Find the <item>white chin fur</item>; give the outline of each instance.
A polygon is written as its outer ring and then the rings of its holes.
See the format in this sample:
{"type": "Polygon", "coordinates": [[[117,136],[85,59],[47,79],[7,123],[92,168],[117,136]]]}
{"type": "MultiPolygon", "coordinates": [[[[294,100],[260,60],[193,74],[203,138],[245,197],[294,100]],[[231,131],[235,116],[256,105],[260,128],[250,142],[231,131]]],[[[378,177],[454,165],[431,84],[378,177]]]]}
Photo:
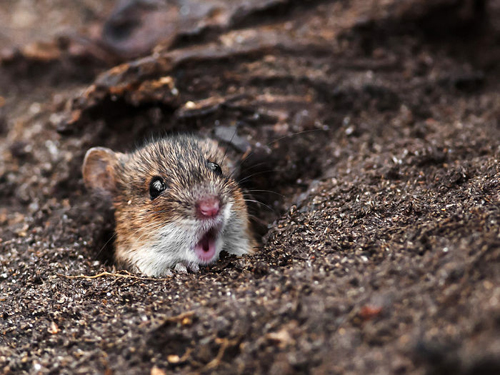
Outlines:
{"type": "Polygon", "coordinates": [[[222,250],[237,255],[242,255],[249,252],[249,242],[245,232],[244,222],[231,211],[232,204],[227,204],[222,213],[220,222],[221,230],[215,244],[215,254],[212,262],[202,262],[195,253],[194,248],[203,234],[213,227],[213,223],[203,223],[197,220],[186,220],[164,225],[158,232],[155,240],[145,243],[130,253],[132,262],[144,274],[152,276],[160,276],[167,275],[178,263],[190,269],[197,269],[197,265],[210,263],[217,260],[222,250]]]}

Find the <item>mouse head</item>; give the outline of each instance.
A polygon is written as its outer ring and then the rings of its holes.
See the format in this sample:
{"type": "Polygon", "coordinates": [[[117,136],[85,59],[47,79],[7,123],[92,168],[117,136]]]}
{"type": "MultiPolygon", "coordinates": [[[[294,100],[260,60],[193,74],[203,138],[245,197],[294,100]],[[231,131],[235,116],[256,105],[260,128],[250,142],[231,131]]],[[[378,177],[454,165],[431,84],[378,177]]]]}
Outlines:
{"type": "Polygon", "coordinates": [[[148,274],[157,275],[164,274],[165,270],[180,263],[188,267],[215,261],[222,250],[237,254],[248,253],[253,243],[249,229],[247,211],[242,192],[230,173],[229,166],[224,161],[224,154],[215,141],[186,136],[177,136],[152,142],[130,154],[117,153],[105,148],[93,148],[88,151],[83,166],[83,175],[86,186],[99,195],[112,200],[115,211],[117,239],[115,257],[119,262],[148,274]]]}

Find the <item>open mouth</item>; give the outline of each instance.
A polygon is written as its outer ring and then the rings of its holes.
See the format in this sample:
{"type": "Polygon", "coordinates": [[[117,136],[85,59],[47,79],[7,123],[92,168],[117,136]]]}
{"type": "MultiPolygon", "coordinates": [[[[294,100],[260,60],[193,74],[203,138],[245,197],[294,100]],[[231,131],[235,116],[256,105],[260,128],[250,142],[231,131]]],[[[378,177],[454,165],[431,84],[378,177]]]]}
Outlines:
{"type": "Polygon", "coordinates": [[[216,236],[217,232],[214,228],[205,233],[198,243],[194,247],[195,252],[200,261],[205,262],[210,262],[214,258],[216,251],[216,236]]]}

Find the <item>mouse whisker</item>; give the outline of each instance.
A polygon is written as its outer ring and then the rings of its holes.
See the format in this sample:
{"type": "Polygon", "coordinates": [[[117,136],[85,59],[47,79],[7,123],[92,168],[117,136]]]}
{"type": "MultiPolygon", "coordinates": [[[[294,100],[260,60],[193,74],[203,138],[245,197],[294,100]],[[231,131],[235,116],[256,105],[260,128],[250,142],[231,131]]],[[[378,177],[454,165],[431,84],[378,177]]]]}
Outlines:
{"type": "Polygon", "coordinates": [[[248,217],[251,218],[256,222],[263,223],[264,221],[260,218],[257,216],[250,213],[248,213],[248,217]]]}
{"type": "Polygon", "coordinates": [[[96,255],[95,254],[95,259],[98,259],[99,257],[102,253],[106,247],[110,242],[116,238],[117,234],[115,231],[112,236],[108,239],[100,249],[96,255]]]}
{"type": "Polygon", "coordinates": [[[283,198],[285,198],[285,196],[284,195],[277,192],[271,190],[259,189],[245,189],[244,193],[262,192],[274,194],[279,196],[283,198]]]}
{"type": "Polygon", "coordinates": [[[244,197],[245,202],[249,202],[258,204],[267,208],[275,214],[277,215],[277,212],[270,206],[266,204],[256,200],[245,198],[244,197]]]}
{"type": "Polygon", "coordinates": [[[253,177],[264,174],[274,172],[274,170],[269,170],[265,171],[257,172],[256,173],[246,176],[240,180],[238,180],[239,185],[240,184],[245,181],[246,181],[253,177]]]}
{"type": "Polygon", "coordinates": [[[245,172],[247,172],[260,166],[264,165],[269,164],[269,161],[264,161],[259,163],[253,164],[244,169],[238,172],[241,174],[245,172]]]}
{"type": "MultiPolygon", "coordinates": [[[[237,133],[237,129],[235,127],[234,132],[231,138],[228,143],[228,145],[231,145],[232,142],[237,133]]],[[[227,147],[226,147],[222,160],[221,165],[223,165],[229,148],[227,147]]]]}
{"type": "MultiPolygon", "coordinates": [[[[240,177],[253,169],[255,169],[263,165],[266,165],[270,163],[267,161],[264,162],[262,162],[249,166],[250,167],[243,169],[245,170],[239,170],[238,172],[237,168],[234,169],[229,176],[229,178],[235,178],[234,175],[237,171],[238,173],[239,178],[240,177]]],[[[261,171],[260,172],[265,173],[271,172],[275,172],[275,169],[271,169],[273,170],[261,171]]],[[[246,178],[251,176],[246,176],[242,178],[246,178]]],[[[260,173],[258,172],[256,172],[256,173],[260,173]]],[[[252,175],[253,176],[256,174],[252,175]]]]}

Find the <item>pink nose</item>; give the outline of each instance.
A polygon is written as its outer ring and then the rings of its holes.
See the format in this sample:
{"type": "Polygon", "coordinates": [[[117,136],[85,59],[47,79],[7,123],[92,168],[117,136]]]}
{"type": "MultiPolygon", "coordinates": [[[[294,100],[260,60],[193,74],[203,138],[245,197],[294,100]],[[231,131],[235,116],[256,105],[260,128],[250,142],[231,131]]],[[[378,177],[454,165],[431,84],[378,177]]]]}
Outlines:
{"type": "Polygon", "coordinates": [[[198,215],[202,218],[210,218],[214,217],[219,213],[220,209],[220,200],[216,197],[209,197],[199,201],[197,205],[197,211],[198,215]]]}

